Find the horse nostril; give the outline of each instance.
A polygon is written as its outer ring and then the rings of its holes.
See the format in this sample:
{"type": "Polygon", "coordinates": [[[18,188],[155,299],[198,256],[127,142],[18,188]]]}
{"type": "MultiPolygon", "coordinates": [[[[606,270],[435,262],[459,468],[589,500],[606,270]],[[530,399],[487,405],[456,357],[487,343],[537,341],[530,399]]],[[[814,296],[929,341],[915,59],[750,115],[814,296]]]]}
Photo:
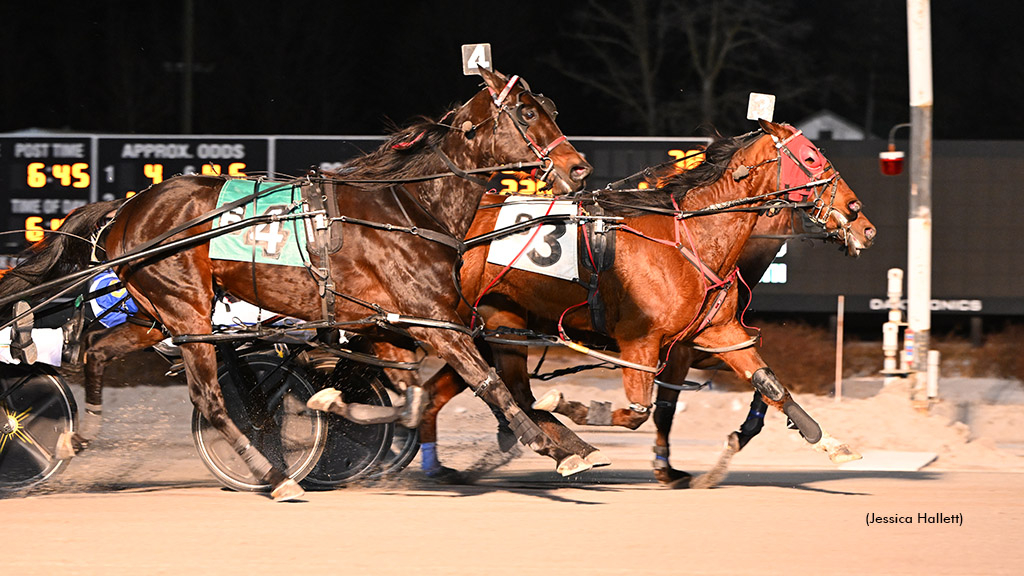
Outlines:
{"type": "Polygon", "coordinates": [[[861,211],[862,207],[861,203],[855,200],[848,203],[848,209],[852,212],[856,213],[861,211]]]}
{"type": "Polygon", "coordinates": [[[873,240],[876,234],[876,230],[873,228],[865,228],[864,233],[865,237],[869,240],[873,240]]]}
{"type": "Polygon", "coordinates": [[[573,167],[570,172],[570,176],[572,180],[578,182],[582,181],[591,173],[592,169],[591,165],[585,164],[581,164],[573,167]]]}

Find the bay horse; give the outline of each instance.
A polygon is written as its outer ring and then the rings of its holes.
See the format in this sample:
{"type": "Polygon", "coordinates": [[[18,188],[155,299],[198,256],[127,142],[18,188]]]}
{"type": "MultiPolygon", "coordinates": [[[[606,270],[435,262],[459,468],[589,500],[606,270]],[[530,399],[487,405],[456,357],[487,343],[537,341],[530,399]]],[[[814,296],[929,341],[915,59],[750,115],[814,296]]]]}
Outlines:
{"type": "MultiPolygon", "coordinates": [[[[325,259],[312,253],[305,268],[211,259],[209,241],[202,239],[173,252],[140,260],[129,258],[167,243],[210,232],[224,177],[180,176],[163,181],[123,202],[101,242],[117,273],[143,312],[155,319],[179,340],[191,400],[204,417],[233,445],[257,479],[270,486],[275,501],[300,498],[303,489],[268,462],[228,417],[216,378],[217,363],[214,345],[201,338],[211,333],[210,317],[215,288],[268,310],[296,318],[370,331],[393,322],[406,326],[413,338],[428,344],[486,402],[504,414],[521,442],[558,462],[558,472],[567,475],[588,469],[591,465],[553,442],[513,401],[503,382],[481,357],[456,311],[461,298],[456,278],[462,243],[485,189],[486,179],[474,175],[499,171],[514,163],[537,163],[543,173],[537,176],[561,195],[580,189],[592,169],[556,126],[552,105],[519,78],[481,70],[485,89],[437,122],[424,120],[394,134],[380,149],[350,162],[330,180],[337,186],[336,207],[344,231],[343,248],[325,259]],[[325,294],[333,303],[333,314],[325,314],[325,294]]],[[[125,327],[124,333],[138,335],[139,330],[125,327]]]]}
{"type": "MultiPolygon", "coordinates": [[[[614,267],[598,275],[598,293],[605,309],[607,331],[621,351],[621,359],[634,366],[653,367],[672,352],[665,369],[687,370],[694,352],[683,345],[692,343],[712,351],[795,421],[805,438],[835,461],[859,457],[847,447],[829,436],[799,407],[749,343],[750,338],[736,316],[740,295],[735,270],[757,223],[770,219],[750,207],[783,197],[791,202],[813,196],[799,211],[807,213],[853,256],[871,245],[875,231],[850,188],[818,150],[792,127],[761,121],[762,134],[754,139],[733,138],[717,140],[708,147],[705,162],[692,171],[676,175],[661,191],[599,192],[589,200],[603,207],[605,215],[623,216],[616,239],[614,267]],[[681,215],[703,211],[702,216],[684,220],[681,215]],[[710,206],[731,206],[738,208],[706,210],[710,206]]],[[[500,327],[525,328],[535,318],[561,319],[566,328],[593,331],[589,314],[571,310],[588,301],[588,272],[580,270],[580,284],[486,263],[487,247],[469,251],[463,271],[464,292],[476,300],[490,330],[500,327]]],[[[623,382],[630,406],[605,416],[600,423],[636,428],[651,415],[654,374],[650,370],[623,368],[623,382]]],[[[526,367],[526,347],[491,344],[493,362],[523,407],[534,403],[526,367]]],[[[436,414],[450,398],[465,388],[456,375],[445,367],[427,383],[434,396],[419,432],[424,443],[436,442],[436,414]]],[[[532,413],[550,435],[595,465],[608,464],[608,459],[555,420],[532,413]]],[[[586,407],[557,396],[539,401],[545,408],[568,414],[575,422],[592,424],[586,407]]],[[[778,250],[777,240],[752,245],[747,264],[770,260],[778,250]]],[[[481,210],[470,231],[471,236],[495,229],[496,210],[481,210]]],[[[436,461],[423,464],[445,475],[452,474],[436,461]]],[[[667,431],[664,442],[667,464],[667,431]]]]}

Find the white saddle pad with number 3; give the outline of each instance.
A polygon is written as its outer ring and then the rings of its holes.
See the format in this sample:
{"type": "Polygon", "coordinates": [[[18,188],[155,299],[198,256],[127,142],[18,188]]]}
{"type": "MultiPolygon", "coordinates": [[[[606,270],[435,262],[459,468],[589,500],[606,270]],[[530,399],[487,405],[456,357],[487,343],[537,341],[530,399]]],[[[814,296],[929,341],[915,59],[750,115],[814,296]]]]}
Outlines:
{"type": "MultiPolygon", "coordinates": [[[[519,232],[491,242],[487,262],[503,266],[511,264],[513,268],[568,280],[576,280],[578,276],[577,225],[567,219],[561,222],[546,224],[519,232]]],[[[577,215],[577,205],[568,201],[554,201],[518,200],[513,198],[505,202],[499,212],[495,226],[497,230],[544,215],[577,215]]]]}

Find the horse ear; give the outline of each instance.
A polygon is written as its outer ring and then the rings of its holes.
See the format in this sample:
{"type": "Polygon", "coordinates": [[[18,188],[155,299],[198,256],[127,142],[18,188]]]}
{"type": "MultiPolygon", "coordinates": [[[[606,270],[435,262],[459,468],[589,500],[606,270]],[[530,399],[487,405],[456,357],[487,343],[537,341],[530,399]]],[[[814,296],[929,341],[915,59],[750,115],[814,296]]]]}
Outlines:
{"type": "Polygon", "coordinates": [[[499,72],[486,69],[481,67],[482,68],[478,68],[480,74],[489,88],[495,92],[500,92],[504,87],[508,79],[499,72]]]}
{"type": "Polygon", "coordinates": [[[785,139],[791,135],[782,125],[771,122],[764,119],[759,119],[758,121],[763,131],[776,137],[781,140],[785,139]]]}

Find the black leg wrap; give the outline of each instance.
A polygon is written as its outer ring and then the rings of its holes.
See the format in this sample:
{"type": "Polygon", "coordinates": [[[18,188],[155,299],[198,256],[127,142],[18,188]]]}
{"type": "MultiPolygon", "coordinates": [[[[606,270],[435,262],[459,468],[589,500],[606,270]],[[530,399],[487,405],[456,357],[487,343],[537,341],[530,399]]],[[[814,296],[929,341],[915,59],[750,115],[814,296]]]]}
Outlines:
{"type": "Polygon", "coordinates": [[[815,444],[822,438],[822,432],[820,427],[817,422],[806,413],[800,406],[790,399],[785,402],[782,408],[783,412],[796,424],[802,436],[808,443],[815,444]]]}
{"type": "Polygon", "coordinates": [[[768,407],[759,392],[755,392],[750,407],[747,417],[737,432],[738,433],[739,447],[741,449],[755,436],[760,433],[763,427],[765,414],[768,407]]]}
{"type": "Polygon", "coordinates": [[[755,372],[751,378],[751,383],[754,388],[765,397],[772,401],[776,402],[780,401],[785,397],[786,391],[783,386],[779,383],[778,379],[771,369],[767,367],[763,367],[755,372]]]}
{"type": "Polygon", "coordinates": [[[528,446],[540,437],[543,433],[542,431],[533,420],[529,418],[525,411],[520,410],[515,415],[510,423],[510,427],[514,435],[518,438],[521,443],[528,446]]]}
{"type": "Polygon", "coordinates": [[[674,419],[675,411],[675,406],[673,403],[672,407],[664,407],[656,402],[653,414],[654,423],[659,430],[667,433],[671,428],[674,419]]]}
{"type": "Polygon", "coordinates": [[[591,401],[588,411],[587,420],[587,425],[606,426],[612,425],[612,417],[611,402],[605,402],[591,401]]]}

